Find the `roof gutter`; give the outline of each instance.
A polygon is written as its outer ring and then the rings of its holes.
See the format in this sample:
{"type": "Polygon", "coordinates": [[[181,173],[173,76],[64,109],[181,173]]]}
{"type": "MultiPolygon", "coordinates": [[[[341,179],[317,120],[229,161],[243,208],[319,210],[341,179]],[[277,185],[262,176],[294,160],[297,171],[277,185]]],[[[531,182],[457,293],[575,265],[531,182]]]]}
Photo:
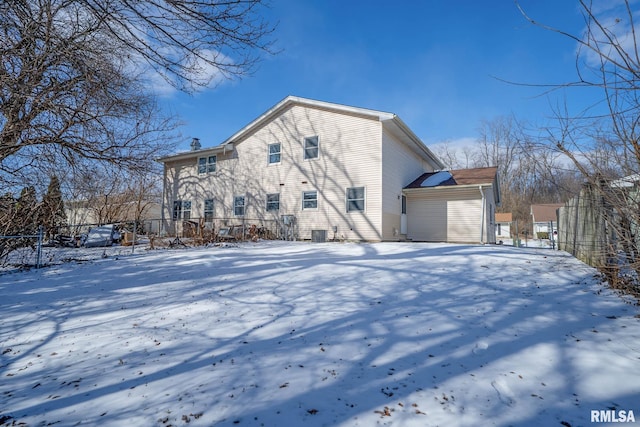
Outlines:
{"type": "MultiPolygon", "coordinates": [[[[401,191],[406,194],[418,193],[426,191],[445,191],[455,189],[465,189],[463,188],[472,189],[478,188],[478,184],[466,184],[462,185],[445,185],[433,187],[427,187],[405,188],[401,191]]],[[[484,183],[479,186],[488,186],[493,185],[489,183],[484,183]]]]}
{"type": "Polygon", "coordinates": [[[393,114],[380,111],[332,103],[310,99],[293,96],[288,96],[282,100],[231,136],[224,141],[221,145],[230,144],[244,138],[248,131],[269,121],[271,117],[284,110],[291,105],[299,105],[331,111],[338,111],[342,113],[356,115],[381,120],[389,120],[394,118],[393,114]]]}
{"type": "Polygon", "coordinates": [[[173,155],[162,157],[155,160],[159,162],[164,163],[171,161],[185,160],[186,159],[201,157],[205,157],[209,155],[222,154],[233,151],[233,143],[227,143],[225,144],[216,146],[216,147],[204,149],[188,151],[173,155]]]}
{"type": "MultiPolygon", "coordinates": [[[[434,154],[406,124],[401,120],[399,116],[393,114],[390,120],[408,136],[417,147],[425,154],[442,170],[446,168],[446,167],[434,154]]],[[[389,120],[388,118],[381,117],[381,121],[389,120]]]]}
{"type": "Polygon", "coordinates": [[[480,191],[482,199],[481,208],[481,212],[480,233],[480,243],[483,244],[485,243],[485,237],[484,235],[485,227],[484,228],[485,223],[486,200],[485,194],[482,185],[479,185],[478,187],[480,191]]]}

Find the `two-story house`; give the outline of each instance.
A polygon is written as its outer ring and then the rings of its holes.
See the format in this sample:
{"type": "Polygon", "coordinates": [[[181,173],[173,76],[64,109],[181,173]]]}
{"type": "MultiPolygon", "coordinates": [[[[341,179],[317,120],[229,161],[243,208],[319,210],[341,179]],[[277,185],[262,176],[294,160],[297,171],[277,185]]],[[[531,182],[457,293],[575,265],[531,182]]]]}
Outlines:
{"type": "MultiPolygon", "coordinates": [[[[281,231],[294,224],[295,237],[303,240],[317,238],[374,241],[411,239],[413,233],[421,240],[431,240],[422,230],[424,218],[417,216],[413,224],[410,214],[412,200],[424,200],[416,189],[406,192],[404,188],[426,173],[442,170],[444,166],[399,117],[391,113],[289,96],[261,115],[218,146],[202,149],[196,141],[191,150],[159,159],[164,165],[164,189],[163,216],[166,233],[179,233],[182,221],[197,219],[214,228],[240,224],[264,226],[281,231]]],[[[491,224],[497,189],[489,189],[481,207],[486,213],[474,212],[478,236],[470,236],[469,241],[482,241],[479,230],[491,224]]],[[[433,240],[443,240],[440,232],[433,240]]],[[[475,190],[479,199],[482,191],[475,190]]],[[[489,234],[484,231],[485,243],[489,234]]]]}

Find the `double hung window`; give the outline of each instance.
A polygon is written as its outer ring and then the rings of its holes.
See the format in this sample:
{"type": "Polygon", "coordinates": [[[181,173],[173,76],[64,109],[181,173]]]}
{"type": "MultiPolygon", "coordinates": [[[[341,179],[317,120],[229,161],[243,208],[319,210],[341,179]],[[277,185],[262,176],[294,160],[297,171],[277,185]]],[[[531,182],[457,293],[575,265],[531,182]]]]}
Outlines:
{"type": "Polygon", "coordinates": [[[318,198],[317,191],[305,191],[304,193],[303,191],[302,204],[302,208],[303,210],[308,209],[317,209],[318,205],[318,198]]]}
{"type": "Polygon", "coordinates": [[[216,171],[217,159],[216,154],[211,156],[198,158],[198,174],[204,174],[214,172],[216,171]]]}
{"type": "Polygon", "coordinates": [[[361,211],[365,210],[365,187],[353,187],[351,188],[347,188],[346,195],[346,212],[361,211]]]}
{"type": "Polygon", "coordinates": [[[268,147],[268,163],[271,164],[280,163],[281,159],[281,144],[279,143],[275,143],[273,144],[269,144],[268,147]]]}
{"type": "Polygon", "coordinates": [[[183,220],[189,220],[191,217],[191,201],[175,200],[173,203],[173,215],[172,217],[174,221],[182,219],[183,220]]]}
{"type": "Polygon", "coordinates": [[[306,137],[304,140],[304,160],[319,158],[319,145],[318,136],[314,136],[312,137],[306,137]]]}
{"type": "Polygon", "coordinates": [[[266,210],[269,211],[279,211],[280,203],[280,196],[279,192],[274,194],[267,194],[266,206],[266,210]]]}
{"type": "Polygon", "coordinates": [[[214,200],[212,199],[205,199],[204,202],[204,218],[205,222],[211,222],[213,221],[214,213],[214,200]]]}
{"type": "Polygon", "coordinates": [[[245,196],[235,196],[234,199],[234,215],[237,216],[244,216],[245,214],[245,196]]]}

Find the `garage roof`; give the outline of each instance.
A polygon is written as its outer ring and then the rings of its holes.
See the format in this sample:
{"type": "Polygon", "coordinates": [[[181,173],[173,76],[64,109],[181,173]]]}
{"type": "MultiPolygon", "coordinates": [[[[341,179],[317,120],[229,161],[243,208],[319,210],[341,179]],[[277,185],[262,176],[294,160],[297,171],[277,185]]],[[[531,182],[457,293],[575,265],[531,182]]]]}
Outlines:
{"type": "Polygon", "coordinates": [[[484,185],[493,184],[496,177],[497,167],[488,167],[486,168],[478,168],[455,170],[448,171],[448,176],[445,175],[446,171],[424,173],[410,184],[405,187],[405,189],[416,188],[425,188],[445,186],[468,185],[484,185]],[[446,178],[448,179],[441,179],[438,177],[446,178]]]}

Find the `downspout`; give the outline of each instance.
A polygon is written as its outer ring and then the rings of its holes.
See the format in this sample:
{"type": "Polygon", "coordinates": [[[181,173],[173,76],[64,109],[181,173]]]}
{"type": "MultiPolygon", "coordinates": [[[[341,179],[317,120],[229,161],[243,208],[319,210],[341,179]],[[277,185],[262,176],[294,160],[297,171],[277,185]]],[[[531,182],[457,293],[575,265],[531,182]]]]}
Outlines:
{"type": "Polygon", "coordinates": [[[166,205],[165,200],[166,196],[167,176],[167,166],[166,162],[163,162],[163,185],[161,201],[161,221],[158,228],[158,232],[159,236],[164,236],[166,232],[165,227],[165,211],[166,205]]]}
{"type": "Polygon", "coordinates": [[[484,245],[484,226],[485,220],[486,200],[485,195],[483,191],[482,185],[480,185],[479,188],[482,198],[482,204],[481,202],[482,209],[481,213],[480,234],[480,243],[484,245]]]}

